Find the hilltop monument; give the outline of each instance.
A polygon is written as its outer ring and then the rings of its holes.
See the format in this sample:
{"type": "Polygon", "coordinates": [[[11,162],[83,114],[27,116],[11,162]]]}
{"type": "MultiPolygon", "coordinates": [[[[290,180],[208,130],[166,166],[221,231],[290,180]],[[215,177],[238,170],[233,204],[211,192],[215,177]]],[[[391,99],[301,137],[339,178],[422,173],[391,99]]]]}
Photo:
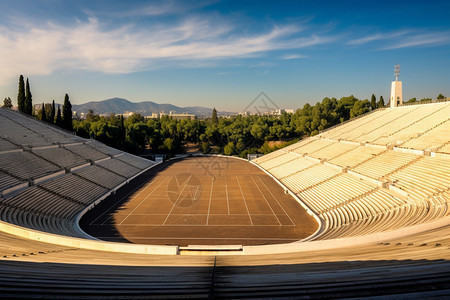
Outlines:
{"type": "Polygon", "coordinates": [[[390,107],[395,107],[400,106],[403,104],[402,93],[402,82],[398,80],[398,79],[400,72],[400,65],[395,65],[394,68],[395,81],[392,82],[391,86],[390,107]]]}

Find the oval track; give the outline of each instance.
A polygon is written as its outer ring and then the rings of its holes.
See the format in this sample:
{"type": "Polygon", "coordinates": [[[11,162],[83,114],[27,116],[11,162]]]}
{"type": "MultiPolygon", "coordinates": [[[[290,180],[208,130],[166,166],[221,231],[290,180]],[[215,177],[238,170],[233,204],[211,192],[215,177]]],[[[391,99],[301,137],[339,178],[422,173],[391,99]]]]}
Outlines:
{"type": "Polygon", "coordinates": [[[161,245],[249,245],[276,244],[294,242],[310,236],[317,230],[318,224],[291,195],[286,195],[281,187],[269,176],[255,166],[244,160],[220,157],[190,157],[185,159],[171,161],[151,169],[136,180],[119,191],[83,217],[81,225],[86,232],[102,240],[161,245]]]}

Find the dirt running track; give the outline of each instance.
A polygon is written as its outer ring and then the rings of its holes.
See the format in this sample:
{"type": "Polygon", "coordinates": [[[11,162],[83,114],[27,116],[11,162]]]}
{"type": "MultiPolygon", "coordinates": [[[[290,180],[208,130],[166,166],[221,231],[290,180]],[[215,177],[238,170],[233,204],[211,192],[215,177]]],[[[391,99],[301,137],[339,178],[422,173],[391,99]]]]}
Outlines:
{"type": "Polygon", "coordinates": [[[109,197],[82,218],[80,225],[88,233],[102,240],[146,244],[173,245],[256,245],[294,242],[309,236],[317,230],[319,224],[290,196],[285,194],[282,188],[269,176],[255,166],[244,160],[220,157],[191,157],[165,163],[150,170],[119,190],[115,195],[109,197]]]}

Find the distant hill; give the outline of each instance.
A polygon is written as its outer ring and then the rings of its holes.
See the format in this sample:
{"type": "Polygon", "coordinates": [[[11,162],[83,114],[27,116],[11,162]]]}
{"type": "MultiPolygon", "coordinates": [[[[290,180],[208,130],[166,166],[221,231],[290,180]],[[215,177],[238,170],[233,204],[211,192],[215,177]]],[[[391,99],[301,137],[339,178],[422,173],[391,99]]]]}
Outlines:
{"type": "Polygon", "coordinates": [[[98,114],[107,114],[111,113],[120,114],[127,112],[133,112],[140,113],[144,115],[149,115],[152,113],[158,113],[163,112],[168,113],[173,110],[176,113],[186,113],[193,114],[197,116],[210,116],[212,113],[212,108],[201,107],[197,106],[185,107],[180,107],[170,104],[159,104],[151,101],[139,102],[132,102],[126,99],[120,98],[113,98],[100,101],[93,101],[78,105],[73,105],[71,109],[79,114],[82,113],[87,113],[91,109],[98,114]]]}

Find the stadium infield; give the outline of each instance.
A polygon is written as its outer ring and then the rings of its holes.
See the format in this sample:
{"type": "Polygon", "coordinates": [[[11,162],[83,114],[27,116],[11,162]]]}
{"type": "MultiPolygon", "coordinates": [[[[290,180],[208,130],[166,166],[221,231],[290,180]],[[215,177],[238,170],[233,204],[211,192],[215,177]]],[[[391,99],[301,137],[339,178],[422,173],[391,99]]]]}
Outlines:
{"type": "Polygon", "coordinates": [[[87,233],[102,240],[145,244],[168,245],[254,245],[288,243],[298,241],[311,235],[317,230],[318,224],[292,196],[285,194],[283,189],[269,176],[255,166],[246,161],[232,158],[216,157],[189,157],[167,162],[151,169],[122,188],[114,195],[109,197],[82,218],[80,225],[87,233]]]}

